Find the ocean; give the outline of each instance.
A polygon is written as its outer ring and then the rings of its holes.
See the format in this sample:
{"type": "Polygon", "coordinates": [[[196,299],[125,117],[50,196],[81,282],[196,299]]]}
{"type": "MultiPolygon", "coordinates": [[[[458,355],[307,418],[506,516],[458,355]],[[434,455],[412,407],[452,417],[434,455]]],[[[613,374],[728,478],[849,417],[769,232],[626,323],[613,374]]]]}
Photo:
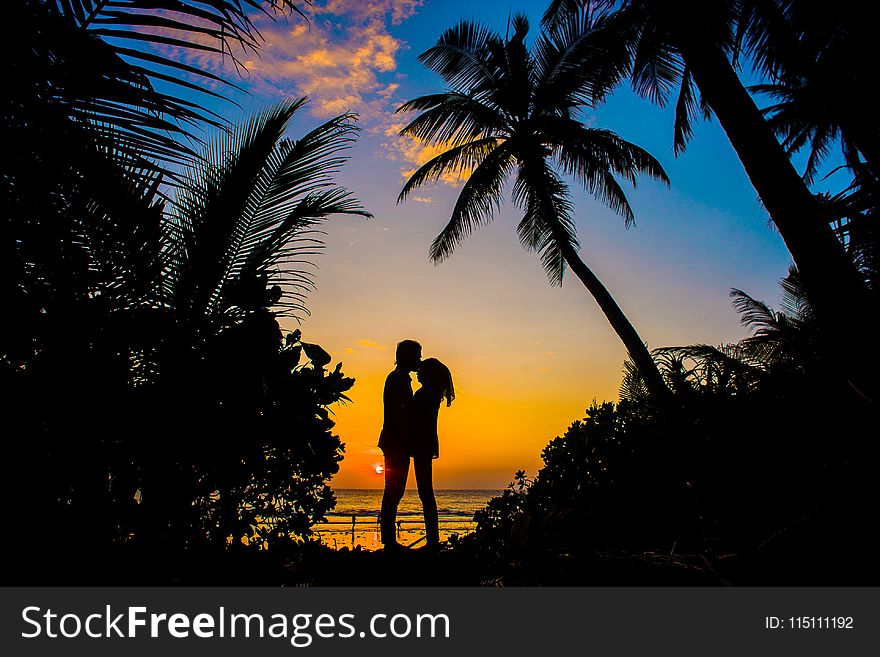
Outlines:
{"type": "MultiPolygon", "coordinates": [[[[335,509],[327,515],[327,522],[314,525],[315,535],[326,545],[336,548],[360,546],[364,549],[373,550],[381,548],[378,519],[383,490],[379,489],[335,489],[337,504],[335,509]]],[[[435,490],[438,511],[441,542],[445,541],[453,534],[463,535],[473,531],[475,525],[473,521],[474,512],[483,507],[490,498],[500,494],[500,490],[435,490]]],[[[425,537],[421,504],[416,490],[407,490],[398,508],[398,541],[405,545],[410,545],[425,537]]]]}

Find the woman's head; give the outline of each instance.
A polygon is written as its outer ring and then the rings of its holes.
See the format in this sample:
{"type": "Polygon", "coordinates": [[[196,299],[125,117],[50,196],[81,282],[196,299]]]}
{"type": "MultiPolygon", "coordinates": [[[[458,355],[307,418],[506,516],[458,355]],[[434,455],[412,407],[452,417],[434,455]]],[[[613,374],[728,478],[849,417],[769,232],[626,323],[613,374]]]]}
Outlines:
{"type": "Polygon", "coordinates": [[[451,373],[448,367],[436,358],[429,358],[422,361],[417,372],[418,379],[423,387],[431,391],[438,393],[441,397],[445,397],[447,401],[447,406],[450,406],[455,396],[451,373]]]}

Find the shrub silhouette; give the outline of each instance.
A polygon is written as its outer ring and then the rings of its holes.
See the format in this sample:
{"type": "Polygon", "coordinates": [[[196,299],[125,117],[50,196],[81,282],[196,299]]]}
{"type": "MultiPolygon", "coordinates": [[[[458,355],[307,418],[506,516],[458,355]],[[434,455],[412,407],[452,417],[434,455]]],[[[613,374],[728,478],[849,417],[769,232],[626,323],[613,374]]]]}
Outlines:
{"type": "Polygon", "coordinates": [[[631,362],[625,367],[620,403],[593,403],[582,420],[574,422],[563,436],[553,439],[542,452],[543,465],[532,480],[519,471],[510,487],[476,514],[477,531],[462,540],[461,548],[475,559],[485,579],[510,583],[664,583],[819,584],[880,582],[867,527],[877,489],[868,465],[876,461],[876,447],[864,437],[864,427],[869,425],[872,410],[829,372],[818,351],[812,315],[793,270],[784,281],[783,311],[777,312],[739,291],[734,291],[735,304],[755,333],[738,344],[715,348],[704,345],[655,351],[668,385],[674,390],[682,411],[673,416],[658,413],[631,362]]]}

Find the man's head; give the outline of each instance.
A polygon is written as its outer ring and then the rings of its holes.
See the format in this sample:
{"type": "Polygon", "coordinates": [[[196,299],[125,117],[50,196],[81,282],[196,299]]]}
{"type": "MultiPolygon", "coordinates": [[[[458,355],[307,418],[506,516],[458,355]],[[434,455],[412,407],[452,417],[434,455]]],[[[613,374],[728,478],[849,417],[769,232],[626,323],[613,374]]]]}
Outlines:
{"type": "Polygon", "coordinates": [[[417,369],[421,361],[421,353],[422,349],[420,344],[413,340],[404,340],[398,343],[396,351],[396,364],[398,368],[409,372],[417,369]]]}

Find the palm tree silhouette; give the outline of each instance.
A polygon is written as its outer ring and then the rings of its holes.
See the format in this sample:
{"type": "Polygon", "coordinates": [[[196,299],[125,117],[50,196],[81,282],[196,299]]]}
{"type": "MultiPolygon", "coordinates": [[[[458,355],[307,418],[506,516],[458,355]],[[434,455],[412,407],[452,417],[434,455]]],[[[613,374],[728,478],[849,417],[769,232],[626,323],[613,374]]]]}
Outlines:
{"type": "Polygon", "coordinates": [[[355,114],[339,115],[296,140],[283,138],[290,120],[306,100],[288,100],[251,117],[234,131],[224,132],[208,146],[200,159],[184,172],[183,181],[167,214],[165,258],[167,265],[161,297],[183,319],[235,317],[255,308],[272,307],[283,314],[296,315],[307,312],[303,302],[313,283],[307,259],[323,246],[315,227],[331,215],[342,214],[370,217],[346,189],[339,187],[332,179],[345,160],[343,153],[356,138],[355,114]]]}
{"type": "MultiPolygon", "coordinates": [[[[337,384],[341,394],[353,381],[343,379],[338,366],[325,382],[323,369],[332,359],[319,345],[301,342],[298,330],[288,340],[288,348],[282,352],[278,315],[301,317],[306,314],[305,297],[313,286],[311,259],[323,246],[317,226],[333,215],[372,216],[334,179],[357,132],[354,114],[340,114],[296,140],[284,137],[291,120],[306,99],[285,101],[251,117],[230,131],[221,131],[183,174],[161,218],[159,249],[144,248],[142,271],[160,270],[149,296],[134,311],[142,341],[129,343],[135,385],[152,384],[164,413],[171,418],[189,418],[196,393],[190,388],[201,373],[220,386],[210,404],[218,414],[232,406],[256,403],[246,393],[255,389],[263,396],[282,393],[292,385],[288,379],[303,351],[318,374],[312,378],[329,400],[337,384]],[[278,369],[279,353],[289,360],[286,373],[278,369]]],[[[246,442],[218,444],[209,449],[170,445],[165,452],[154,448],[145,457],[143,483],[144,499],[160,500],[144,512],[152,523],[167,518],[184,526],[191,503],[190,481],[181,474],[201,469],[217,474],[218,479],[205,478],[220,491],[220,509],[215,515],[222,541],[239,516],[236,505],[241,496],[271,487],[275,470],[265,468],[265,458],[254,458],[246,442]],[[162,494],[170,477],[183,492],[172,498],[162,494]]],[[[281,506],[286,498],[280,488],[270,497],[281,506]]],[[[326,453],[309,446],[316,462],[326,453]]],[[[301,489],[314,485],[301,478],[301,489]]],[[[243,413],[255,427],[256,417],[243,413]]],[[[308,457],[299,465],[308,471],[308,457]]]]}
{"type": "MultiPolygon", "coordinates": [[[[143,207],[158,198],[152,189],[160,173],[165,184],[178,181],[179,166],[197,161],[205,127],[228,128],[228,121],[199,105],[209,96],[221,97],[235,85],[189,62],[187,54],[224,53],[229,61],[262,45],[254,20],[257,13],[299,12],[304,3],[293,0],[135,0],[12,0],[4,5],[6,21],[17,27],[10,34],[10,64],[0,104],[0,139],[5,149],[0,164],[0,202],[4,220],[0,229],[0,302],[20,322],[0,330],[0,353],[19,363],[39,351],[46,324],[66,325],[68,309],[73,320],[84,318],[81,308],[72,310],[88,293],[100,268],[88,259],[100,251],[136,254],[110,242],[84,244],[81,237],[98,239],[117,222],[115,238],[129,242],[158,227],[155,210],[144,216],[143,207]],[[96,208],[103,216],[91,216],[96,208]]],[[[122,278],[114,275],[116,287],[122,278]]]]}
{"type": "MultiPolygon", "coordinates": [[[[142,168],[163,164],[189,162],[196,154],[200,126],[227,124],[220,116],[200,106],[199,101],[209,97],[222,98],[224,91],[236,87],[230,81],[186,60],[186,53],[221,54],[242,69],[241,56],[258,50],[263,40],[253,21],[261,13],[270,17],[291,12],[303,16],[304,1],[290,0],[130,0],[123,3],[103,0],[12,0],[9,19],[25,37],[25,44],[15,52],[18,72],[28,78],[28,88],[43,106],[51,106],[81,129],[88,129],[90,140],[113,141],[113,156],[136,161],[142,168]]],[[[19,111],[31,111],[20,106],[19,111]]]]}
{"type": "MultiPolygon", "coordinates": [[[[795,381],[800,385],[814,385],[818,382],[829,381],[828,365],[820,347],[820,341],[813,311],[803,289],[798,271],[792,265],[786,277],[780,281],[781,299],[778,310],[736,288],[731,289],[732,306],[740,316],[741,323],[751,334],[738,342],[715,346],[703,343],[679,347],[661,347],[654,352],[658,366],[669,386],[684,403],[701,395],[714,400],[727,396],[745,397],[754,393],[762,386],[771,384],[779,390],[791,390],[795,381]]],[[[624,363],[624,374],[619,391],[620,399],[643,403],[649,397],[644,380],[631,360],[624,363]]]]}
{"type": "Polygon", "coordinates": [[[563,24],[582,13],[616,7],[608,22],[611,30],[617,32],[621,46],[608,50],[606,66],[618,75],[629,73],[636,92],[663,105],[676,87],[680,88],[676,108],[675,150],[681,152],[691,134],[691,122],[696,115],[714,113],[734,147],[750,179],[798,267],[804,285],[827,340],[828,350],[845,350],[838,360],[853,385],[869,398],[876,386],[875,367],[866,364],[865,354],[871,363],[877,363],[877,350],[871,339],[875,316],[868,301],[867,289],[822,212],[821,205],[813,196],[737,74],[730,59],[739,43],[757,43],[772,36],[773,0],[603,0],[595,3],[584,0],[555,0],[548,8],[543,21],[549,28],[563,24]]]}
{"type": "Polygon", "coordinates": [[[775,102],[764,110],[770,124],[782,139],[783,146],[791,153],[809,146],[809,154],[804,177],[810,183],[819,166],[837,141],[841,142],[847,163],[858,169],[861,157],[875,177],[880,175],[880,130],[877,126],[870,90],[880,61],[873,44],[876,9],[868,3],[847,1],[839,3],[830,13],[826,3],[810,0],[795,2],[775,0],[760,4],[760,13],[754,8],[739,21],[747,27],[755,24],[761,31],[759,37],[750,39],[745,48],[769,82],[753,86],[750,90],[770,95],[775,102]]]}
{"type": "Polygon", "coordinates": [[[585,126],[577,114],[591,104],[593,87],[602,72],[588,66],[601,45],[601,25],[586,16],[540,36],[530,51],[524,43],[529,27],[526,17],[516,16],[511,23],[512,33],[507,38],[467,20],[444,32],[434,46],[420,56],[420,61],[447,81],[447,91],[414,99],[399,107],[398,112],[419,111],[419,115],[402,130],[402,134],[443,146],[445,150],[419,168],[405,184],[397,201],[403,201],[412,190],[449,172],[468,173],[448,223],[430,247],[430,257],[436,262],[444,261],[477,226],[490,222],[501,203],[506,182],[513,177],[512,200],[525,213],[517,229],[523,247],[538,252],[551,284],[561,285],[565,268],[570,267],[593,296],[640,369],[657,401],[664,402],[670,396],[643,340],[604,285],[578,255],[574,210],[568,185],[561,176],[567,174],[632,225],[635,217],[617,176],[634,183],[640,172],[669,184],[663,168],[650,154],[609,131],[585,126]]]}
{"type": "MultiPolygon", "coordinates": [[[[219,504],[240,494],[243,486],[230,474],[219,484],[210,472],[241,474],[250,492],[272,489],[272,499],[283,505],[300,495],[309,496],[304,509],[326,508],[315,495],[336,463],[335,441],[322,427],[324,409],[352,384],[339,371],[324,373],[331,357],[315,345],[302,343],[297,331],[285,350],[276,316],[306,314],[305,295],[311,286],[310,260],[321,246],[319,224],[334,214],[367,215],[351,195],[332,180],[356,134],[353,115],[338,116],[296,140],[284,138],[286,129],[304,101],[296,99],[271,108],[230,131],[221,131],[170,191],[162,192],[160,174],[126,169],[112,157],[96,158],[102,168],[88,168],[101,184],[77,185],[76,179],[63,181],[66,193],[39,199],[47,207],[42,217],[58,232],[58,258],[32,261],[19,306],[31,314],[16,315],[16,339],[0,342],[0,380],[4,394],[25,409],[7,414],[11,461],[23,466],[13,479],[18,486],[33,485],[48,518],[89,535],[89,544],[108,544],[121,525],[154,537],[171,525],[191,539],[204,529],[191,525],[195,500],[209,486],[231,491],[219,504]],[[228,422],[216,435],[236,436],[211,445],[185,427],[217,425],[228,422]],[[271,423],[279,421],[315,446],[285,439],[271,423]],[[131,517],[131,494],[142,489],[141,513],[131,517]],[[301,377],[295,372],[302,351],[313,367],[301,377]],[[287,461],[268,464],[261,448],[270,448],[287,461]]],[[[298,509],[285,517],[302,529],[305,517],[298,509]]],[[[226,508],[222,521],[237,516],[226,508]]]]}

